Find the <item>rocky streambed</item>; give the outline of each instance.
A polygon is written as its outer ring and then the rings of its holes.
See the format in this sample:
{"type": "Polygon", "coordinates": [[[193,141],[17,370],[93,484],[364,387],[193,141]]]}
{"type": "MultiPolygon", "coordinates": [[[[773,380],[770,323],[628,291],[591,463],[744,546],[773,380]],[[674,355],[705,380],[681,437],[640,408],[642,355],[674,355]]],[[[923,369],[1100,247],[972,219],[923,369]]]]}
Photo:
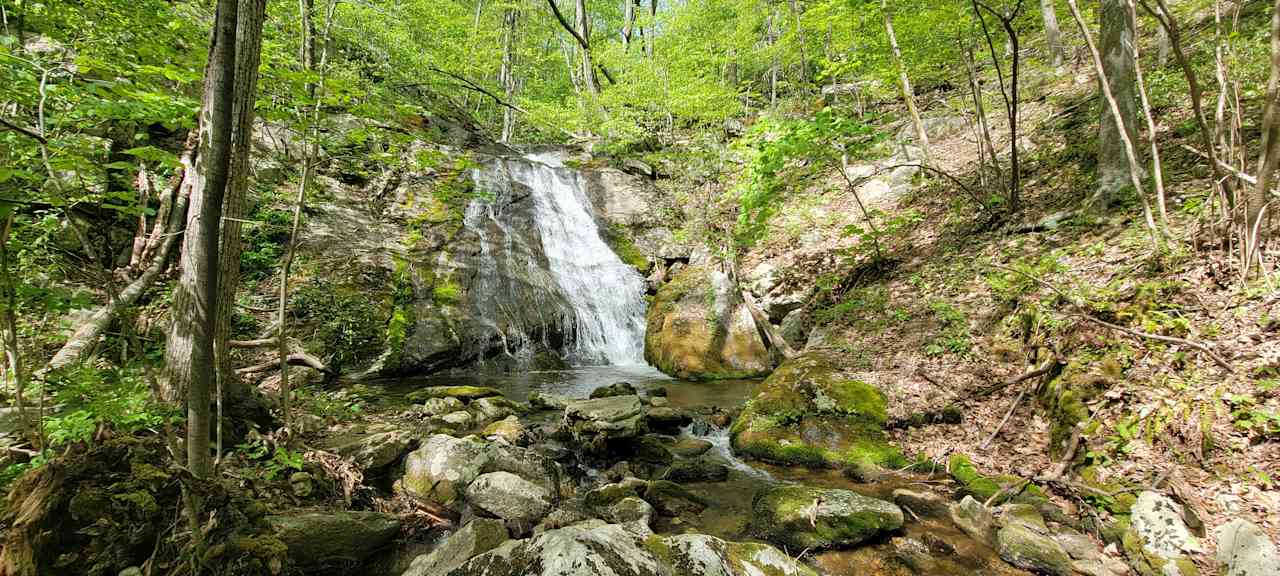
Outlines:
{"type": "Polygon", "coordinates": [[[296,528],[317,566],[325,562],[325,550],[342,551],[341,562],[357,558],[367,574],[440,575],[592,574],[645,575],[692,574],[772,574],[883,575],[1014,574],[1093,575],[1197,573],[1191,555],[1199,545],[1168,498],[1152,492],[1138,496],[1126,523],[1087,524],[1072,519],[1039,491],[968,475],[962,461],[938,464],[908,461],[882,439],[883,401],[875,392],[833,377],[816,356],[790,362],[765,381],[683,382],[646,369],[604,368],[504,376],[443,376],[391,384],[383,392],[405,403],[387,413],[387,421],[335,438],[336,450],[360,462],[397,497],[420,503],[449,523],[427,540],[388,546],[383,515],[323,522],[314,530],[296,528]],[[365,549],[353,552],[350,542],[316,545],[317,534],[344,540],[368,537],[365,549]]]}

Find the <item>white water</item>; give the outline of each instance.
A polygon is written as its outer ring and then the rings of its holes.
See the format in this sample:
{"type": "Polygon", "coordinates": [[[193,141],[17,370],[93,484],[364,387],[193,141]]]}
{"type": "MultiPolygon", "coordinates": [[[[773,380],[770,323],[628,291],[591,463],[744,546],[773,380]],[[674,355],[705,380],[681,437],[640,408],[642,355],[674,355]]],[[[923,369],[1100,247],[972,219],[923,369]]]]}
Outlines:
{"type": "Polygon", "coordinates": [[[579,173],[563,165],[556,153],[532,154],[522,159],[499,159],[476,172],[476,183],[481,190],[495,190],[496,198],[473,201],[467,208],[464,226],[480,235],[480,247],[472,297],[485,324],[496,334],[507,354],[518,358],[527,357],[535,335],[540,334],[546,346],[549,331],[562,335],[557,352],[574,365],[642,365],[645,323],[644,280],[636,270],[624,263],[602,239],[579,173]],[[512,227],[529,224],[516,221],[514,202],[532,202],[532,222],[540,246],[529,246],[530,231],[512,227]],[[527,189],[530,198],[516,198],[527,189]]]}

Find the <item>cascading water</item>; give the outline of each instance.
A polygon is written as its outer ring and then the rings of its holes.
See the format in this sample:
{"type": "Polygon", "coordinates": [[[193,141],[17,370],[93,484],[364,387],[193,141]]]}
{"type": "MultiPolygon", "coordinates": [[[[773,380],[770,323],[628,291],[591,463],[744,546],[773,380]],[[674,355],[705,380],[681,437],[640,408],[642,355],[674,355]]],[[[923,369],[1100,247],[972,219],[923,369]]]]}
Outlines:
{"type": "Polygon", "coordinates": [[[470,289],[471,303],[485,330],[475,344],[477,357],[495,348],[521,361],[540,351],[552,352],[574,365],[643,365],[645,319],[644,280],[636,270],[622,261],[601,237],[579,172],[565,166],[554,152],[515,158],[500,158],[475,171],[475,183],[484,198],[473,200],[466,211],[463,225],[480,239],[470,289]]]}

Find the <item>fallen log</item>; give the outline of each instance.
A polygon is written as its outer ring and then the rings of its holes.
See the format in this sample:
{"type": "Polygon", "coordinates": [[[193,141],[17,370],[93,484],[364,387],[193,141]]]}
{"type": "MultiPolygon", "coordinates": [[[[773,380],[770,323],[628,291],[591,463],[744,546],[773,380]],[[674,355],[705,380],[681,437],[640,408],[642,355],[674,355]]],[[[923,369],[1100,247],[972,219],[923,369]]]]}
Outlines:
{"type": "MultiPolygon", "coordinates": [[[[292,366],[304,366],[312,368],[325,374],[333,374],[333,371],[317,358],[304,352],[293,352],[287,357],[286,362],[292,366]]],[[[280,366],[278,356],[270,360],[263,363],[237,369],[236,372],[239,375],[252,374],[264,372],[280,366]]]]}

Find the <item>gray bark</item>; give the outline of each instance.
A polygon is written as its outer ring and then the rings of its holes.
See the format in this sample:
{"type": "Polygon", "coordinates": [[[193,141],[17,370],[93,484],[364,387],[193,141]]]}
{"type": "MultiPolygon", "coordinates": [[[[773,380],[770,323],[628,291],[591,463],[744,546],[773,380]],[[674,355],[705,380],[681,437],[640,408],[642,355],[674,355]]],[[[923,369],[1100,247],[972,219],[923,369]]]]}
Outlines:
{"type": "MultiPolygon", "coordinates": [[[[517,41],[517,31],[520,13],[517,9],[511,8],[504,13],[503,56],[500,73],[500,83],[504,90],[507,102],[514,104],[518,82],[515,75],[515,53],[517,41]]],[[[515,122],[515,111],[510,105],[503,109],[503,126],[500,141],[504,143],[509,143],[514,134],[515,122]]]]}
{"type": "Polygon", "coordinates": [[[1045,31],[1047,48],[1050,54],[1052,65],[1057,68],[1063,64],[1065,53],[1065,48],[1062,41],[1054,0],[1041,0],[1042,17],[1045,31]]]}
{"type": "Polygon", "coordinates": [[[1136,141],[1137,105],[1135,87],[1135,64],[1131,47],[1136,38],[1125,0],[1102,0],[1099,9],[1100,38],[1099,49],[1106,81],[1120,111],[1120,123],[1114,119],[1112,109],[1108,106],[1103,106],[1100,124],[1097,162],[1098,186],[1094,201],[1097,206],[1105,207],[1114,200],[1115,194],[1130,184],[1130,167],[1118,126],[1123,122],[1129,141],[1136,141]]]}

